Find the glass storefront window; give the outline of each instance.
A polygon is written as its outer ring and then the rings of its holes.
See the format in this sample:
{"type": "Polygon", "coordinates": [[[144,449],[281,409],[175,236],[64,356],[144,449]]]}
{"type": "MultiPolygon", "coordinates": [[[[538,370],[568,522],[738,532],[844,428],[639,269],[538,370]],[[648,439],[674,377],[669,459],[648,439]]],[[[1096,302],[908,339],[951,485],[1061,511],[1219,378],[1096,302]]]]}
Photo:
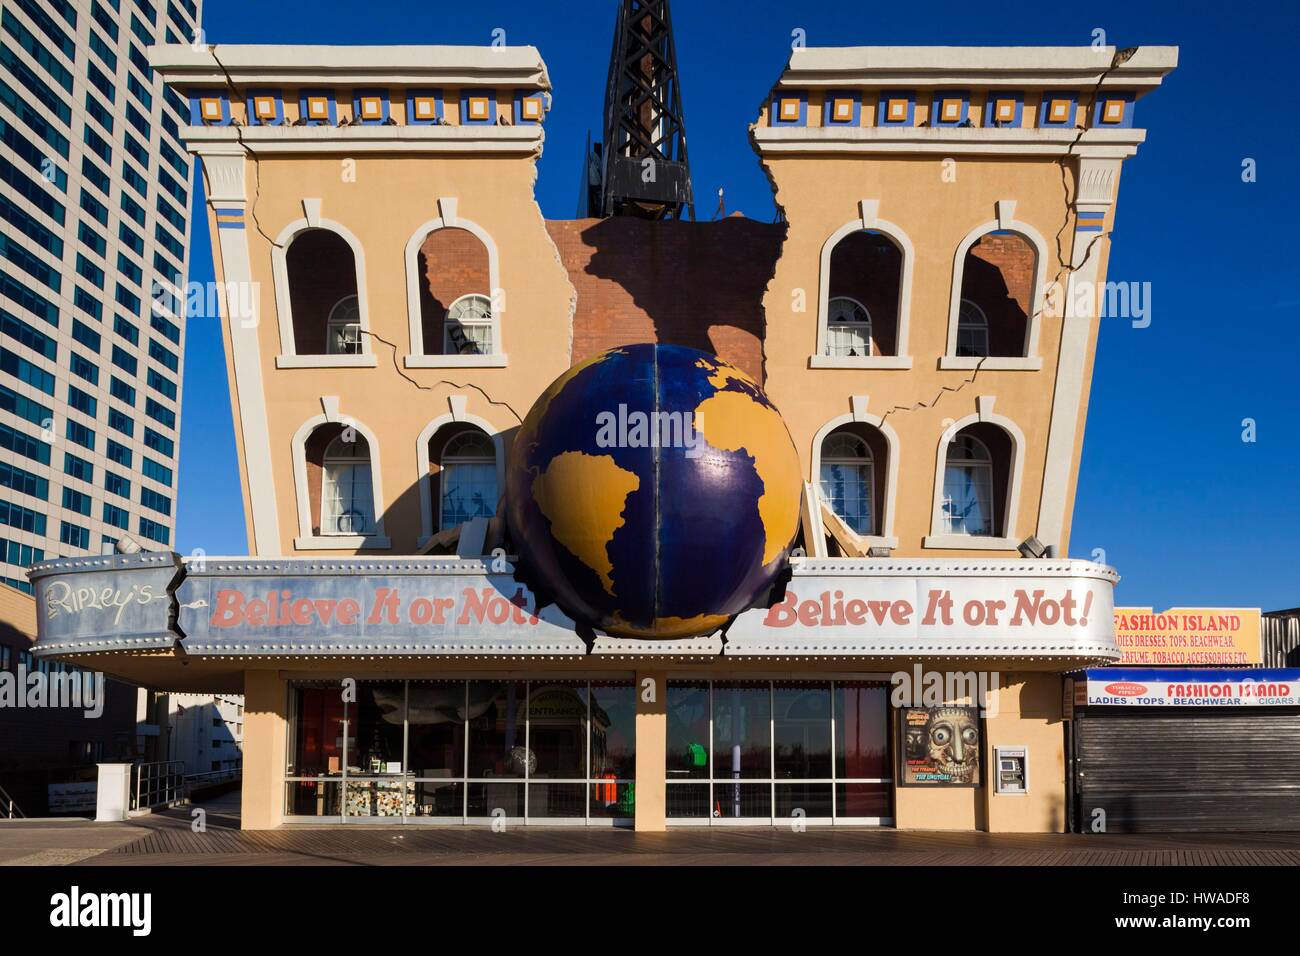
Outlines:
{"type": "Polygon", "coordinates": [[[710,691],[708,682],[670,682],[667,689],[666,769],[668,781],[709,777],[710,691]]]}
{"type": "Polygon", "coordinates": [[[411,680],[358,682],[355,702],[345,699],[339,682],[308,682],[293,684],[291,760],[287,762],[285,807],[287,815],[361,822],[366,818],[391,818],[393,822],[424,818],[431,822],[460,822],[498,817],[585,821],[630,821],[635,812],[635,690],[632,681],[411,680]]]}
{"type": "Polygon", "coordinates": [[[797,816],[810,821],[886,822],[892,814],[888,689],[881,683],[821,681],[669,681],[667,692],[667,818],[678,822],[785,821],[797,816]]]}
{"type": "Polygon", "coordinates": [[[528,713],[529,718],[528,745],[536,765],[529,773],[533,779],[586,780],[587,753],[587,687],[585,683],[568,683],[546,684],[532,681],[529,692],[528,713]]]}
{"type": "Polygon", "coordinates": [[[769,682],[745,683],[714,682],[713,687],[713,773],[715,779],[770,778],[771,692],[769,682]]]}
{"type": "Polygon", "coordinates": [[[773,713],[774,775],[776,779],[829,779],[831,775],[831,689],[829,683],[812,684],[789,682],[776,682],[773,687],[773,713]]]}
{"type": "Polygon", "coordinates": [[[468,775],[471,779],[525,777],[530,759],[526,741],[527,684],[522,681],[499,682],[469,681],[469,711],[468,775]]]}
{"type": "Polygon", "coordinates": [[[835,685],[836,778],[844,779],[888,780],[891,776],[888,725],[889,712],[888,689],[884,684],[845,683],[835,685]]]}
{"type": "Polygon", "coordinates": [[[349,746],[348,769],[350,776],[373,776],[402,774],[405,769],[403,749],[403,729],[405,718],[405,682],[398,681],[358,682],[357,687],[357,700],[353,710],[355,726],[348,734],[355,742],[355,747],[349,746]]]}
{"type": "Polygon", "coordinates": [[[338,684],[299,686],[293,718],[295,729],[295,737],[287,772],[287,776],[315,777],[340,776],[343,768],[344,730],[345,709],[342,692],[338,684]]]}

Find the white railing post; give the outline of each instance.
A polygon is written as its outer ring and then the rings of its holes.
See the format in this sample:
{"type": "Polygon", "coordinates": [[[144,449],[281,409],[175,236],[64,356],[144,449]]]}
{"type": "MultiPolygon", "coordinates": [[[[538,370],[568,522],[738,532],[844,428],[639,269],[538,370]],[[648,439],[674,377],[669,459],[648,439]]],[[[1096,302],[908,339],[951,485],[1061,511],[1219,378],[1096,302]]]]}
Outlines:
{"type": "Polygon", "coordinates": [[[119,822],[127,819],[130,807],[131,764],[121,763],[99,763],[98,768],[98,777],[96,799],[96,822],[119,822]]]}

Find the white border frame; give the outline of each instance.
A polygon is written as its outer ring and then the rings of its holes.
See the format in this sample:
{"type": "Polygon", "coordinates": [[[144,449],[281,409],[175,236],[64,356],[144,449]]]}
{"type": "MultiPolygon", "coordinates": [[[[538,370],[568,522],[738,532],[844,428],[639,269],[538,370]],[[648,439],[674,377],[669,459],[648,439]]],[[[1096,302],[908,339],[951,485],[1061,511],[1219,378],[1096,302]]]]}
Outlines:
{"type": "Polygon", "coordinates": [[[1039,351],[1041,320],[1046,304],[1046,267],[1048,248],[1043,236],[1029,223],[1009,218],[1014,211],[1014,203],[1003,200],[999,204],[999,218],[980,225],[968,232],[955,251],[946,349],[937,366],[942,370],[972,370],[1037,371],[1042,369],[1043,361],[1039,351]],[[1035,251],[1034,286],[1031,292],[1024,356],[956,356],[956,351],[965,256],[977,240],[994,231],[1008,231],[1016,233],[1028,241],[1035,251]]]}
{"type": "Polygon", "coordinates": [[[973,550],[1016,550],[1022,538],[1016,532],[1021,492],[1026,442],[1023,432],[1013,421],[992,412],[992,399],[980,397],[978,411],[952,423],[941,435],[937,450],[935,480],[932,507],[931,533],[923,539],[922,547],[933,549],[973,550]],[[1008,489],[1005,503],[1004,532],[1003,536],[985,536],[947,533],[942,531],[941,508],[947,448],[953,437],[964,428],[975,423],[987,423],[999,426],[1007,433],[1011,443],[1012,461],[1008,470],[1008,489]]]}
{"type": "MultiPolygon", "coordinates": [[[[813,436],[811,454],[811,482],[817,493],[819,502],[823,501],[820,489],[820,473],[821,451],[824,440],[835,431],[847,425],[858,423],[870,425],[875,428],[884,436],[888,450],[888,460],[884,479],[886,483],[880,533],[875,535],[853,535],[864,549],[872,547],[898,548],[898,539],[894,532],[895,505],[897,492],[899,463],[901,455],[898,436],[892,427],[880,417],[862,411],[842,415],[827,421],[813,436]]],[[[873,462],[873,475],[877,466],[873,462]]]]}
{"type": "Polygon", "coordinates": [[[330,550],[384,549],[392,547],[384,528],[384,506],[378,441],[372,430],[362,423],[350,417],[333,414],[321,414],[308,419],[298,428],[293,437],[291,448],[298,518],[299,536],[294,539],[294,549],[301,551],[330,550]],[[376,532],[371,535],[317,535],[312,533],[310,502],[305,454],[305,444],[312,433],[323,424],[338,424],[353,428],[366,439],[369,449],[376,532]]]}
{"type": "Polygon", "coordinates": [[[503,434],[491,423],[477,416],[457,410],[439,416],[428,423],[418,436],[416,452],[419,475],[421,519],[421,533],[416,546],[423,547],[433,535],[434,510],[431,491],[429,445],[434,435],[445,426],[462,425],[476,427],[492,440],[496,453],[496,468],[499,493],[505,490],[505,447],[503,434]]]}
{"type": "Polygon", "coordinates": [[[909,336],[912,278],[915,253],[911,240],[901,228],[893,223],[876,217],[879,200],[860,200],[860,217],[845,224],[831,234],[823,244],[820,257],[817,317],[816,348],[809,360],[809,368],[898,369],[911,369],[912,361],[909,351],[909,336]],[[834,247],[843,239],[855,232],[873,229],[888,237],[900,251],[902,258],[895,335],[896,354],[855,357],[827,355],[830,264],[834,247]]]}
{"type": "Polygon", "coordinates": [[[364,251],[357,237],[343,225],[332,220],[314,217],[314,221],[302,217],[288,224],[277,237],[271,251],[272,267],[281,352],[276,358],[276,368],[327,368],[376,367],[377,361],[370,347],[370,318],[366,285],[366,271],[364,251]],[[347,242],[353,252],[362,350],[359,354],[327,355],[300,355],[296,351],[287,260],[288,248],[298,236],[309,229],[321,229],[335,233],[347,242]]]}
{"type": "Polygon", "coordinates": [[[440,215],[419,225],[407,241],[405,249],[406,289],[408,320],[408,353],[403,360],[404,367],[411,368],[507,367],[507,355],[504,349],[497,292],[500,288],[499,253],[496,243],[486,229],[472,221],[457,216],[455,198],[439,198],[438,203],[440,215]],[[469,232],[482,242],[488,254],[489,288],[485,293],[492,305],[492,331],[494,352],[487,355],[468,355],[424,354],[423,348],[419,285],[418,255],[421,244],[434,232],[446,228],[458,228],[469,232]]]}

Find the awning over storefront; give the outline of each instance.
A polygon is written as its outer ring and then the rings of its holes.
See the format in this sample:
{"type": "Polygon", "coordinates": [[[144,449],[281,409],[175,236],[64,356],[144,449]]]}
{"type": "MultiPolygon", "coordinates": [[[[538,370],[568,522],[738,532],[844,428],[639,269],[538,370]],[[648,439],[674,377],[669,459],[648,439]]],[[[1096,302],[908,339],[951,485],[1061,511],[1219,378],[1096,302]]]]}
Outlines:
{"type": "Polygon", "coordinates": [[[554,605],[537,610],[535,597],[506,561],[449,558],[185,559],[167,552],[61,559],[36,565],[31,572],[40,613],[36,654],[66,656],[172,649],[192,658],[480,656],[557,657],[656,655],[760,657],[939,657],[1089,662],[1118,658],[1112,630],[1112,589],[1118,575],[1110,568],[1078,561],[832,559],[796,561],[783,594],[770,607],[746,611],[719,634],[671,642],[616,639],[584,631],[554,605]]]}
{"type": "Polygon", "coordinates": [[[1082,678],[1075,681],[1076,706],[1127,707],[1300,707],[1300,669],[1259,669],[1096,668],[1085,671],[1082,678]]]}

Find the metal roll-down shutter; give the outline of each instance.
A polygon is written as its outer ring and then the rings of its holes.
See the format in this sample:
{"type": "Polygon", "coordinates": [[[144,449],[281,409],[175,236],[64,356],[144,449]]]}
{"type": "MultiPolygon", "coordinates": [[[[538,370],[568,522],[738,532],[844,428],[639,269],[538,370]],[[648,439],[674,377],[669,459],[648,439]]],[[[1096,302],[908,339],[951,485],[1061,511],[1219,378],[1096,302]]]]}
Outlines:
{"type": "Polygon", "coordinates": [[[1112,714],[1083,713],[1076,722],[1075,783],[1080,830],[1090,832],[1097,808],[1104,810],[1106,832],[1233,830],[1277,831],[1300,830],[1300,714],[1271,712],[1248,713],[1112,714]]]}

